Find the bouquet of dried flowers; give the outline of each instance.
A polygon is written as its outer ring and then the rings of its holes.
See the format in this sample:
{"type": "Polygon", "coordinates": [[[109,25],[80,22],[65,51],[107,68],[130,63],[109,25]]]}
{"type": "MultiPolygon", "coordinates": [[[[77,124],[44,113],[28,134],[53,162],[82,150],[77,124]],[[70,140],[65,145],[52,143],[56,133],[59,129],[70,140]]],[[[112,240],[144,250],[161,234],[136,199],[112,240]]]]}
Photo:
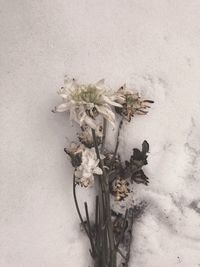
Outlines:
{"type": "Polygon", "coordinates": [[[106,87],[103,79],[94,84],[80,84],[74,79],[65,78],[64,85],[58,92],[64,101],[54,109],[53,112],[62,112],[69,111],[71,119],[77,122],[80,126],[80,131],[77,142],[73,142],[69,147],[63,150],[69,155],[74,170],[73,181],[73,194],[75,204],[81,224],[90,241],[90,254],[93,259],[95,267],[105,267],[128,266],[132,236],[131,232],[134,219],[139,213],[139,208],[134,206],[127,208],[125,212],[120,212],[115,208],[127,199],[132,193],[131,186],[133,182],[148,185],[149,181],[142,168],[147,164],[147,154],[149,151],[149,145],[146,140],[142,144],[142,149],[133,149],[133,153],[128,161],[122,162],[118,152],[120,132],[124,121],[130,122],[136,114],[146,115],[153,101],[149,100],[142,100],[138,93],[131,90],[127,89],[125,85],[115,92],[106,87]],[[88,209],[88,205],[86,201],[84,204],[84,216],[77,201],[76,190],[77,185],[85,188],[93,186],[96,190],[95,209],[95,218],[91,218],[88,209]],[[115,148],[114,151],[109,151],[106,147],[106,140],[107,122],[111,123],[113,127],[118,126],[115,148]]]}

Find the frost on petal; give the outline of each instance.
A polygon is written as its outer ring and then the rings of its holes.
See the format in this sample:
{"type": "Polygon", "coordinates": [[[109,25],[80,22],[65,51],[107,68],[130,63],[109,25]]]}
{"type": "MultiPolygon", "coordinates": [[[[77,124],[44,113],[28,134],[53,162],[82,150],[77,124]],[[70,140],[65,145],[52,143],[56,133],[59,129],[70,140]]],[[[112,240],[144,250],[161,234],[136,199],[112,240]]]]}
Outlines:
{"type": "Polygon", "coordinates": [[[63,103],[61,104],[54,108],[56,109],[53,111],[58,112],[63,112],[69,110],[69,104],[67,103],[63,103]]]}

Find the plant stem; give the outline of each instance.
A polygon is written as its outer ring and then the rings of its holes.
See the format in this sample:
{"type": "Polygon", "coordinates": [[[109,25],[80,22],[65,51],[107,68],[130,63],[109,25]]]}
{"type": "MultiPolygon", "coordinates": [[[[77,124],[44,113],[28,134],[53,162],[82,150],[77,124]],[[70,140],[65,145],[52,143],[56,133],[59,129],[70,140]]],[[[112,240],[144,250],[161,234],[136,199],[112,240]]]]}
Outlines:
{"type": "Polygon", "coordinates": [[[113,226],[111,214],[110,199],[110,195],[108,181],[106,183],[106,191],[105,195],[106,197],[106,201],[107,223],[107,227],[109,240],[110,246],[110,267],[115,267],[116,265],[116,254],[114,240],[113,226]]]}
{"type": "Polygon", "coordinates": [[[91,228],[90,220],[88,211],[88,207],[87,202],[84,203],[85,207],[86,217],[87,220],[88,230],[90,242],[91,244],[92,252],[91,254],[94,259],[96,255],[96,250],[94,246],[93,237],[92,231],[91,228]]]}
{"type": "Polygon", "coordinates": [[[114,152],[113,157],[111,163],[111,167],[112,167],[116,158],[117,153],[119,145],[119,141],[120,133],[122,128],[123,122],[123,118],[121,118],[118,129],[117,136],[117,142],[116,143],[114,152]]]}
{"type": "Polygon", "coordinates": [[[103,122],[103,135],[102,139],[101,152],[102,154],[104,152],[105,142],[106,136],[107,122],[107,121],[104,117],[103,122]]]}
{"type": "MultiPolygon", "coordinates": [[[[108,248],[107,241],[107,235],[105,225],[106,218],[105,213],[105,195],[104,197],[105,192],[105,188],[103,180],[103,176],[100,176],[100,179],[98,180],[99,184],[98,190],[99,198],[99,238],[98,242],[100,243],[100,262],[102,263],[100,267],[105,267],[107,266],[106,261],[106,256],[108,248]]],[[[97,157],[99,161],[99,164],[104,174],[104,172],[103,163],[100,157],[100,154],[96,137],[95,130],[92,129],[93,140],[96,153],[97,157]]]]}
{"type": "Polygon", "coordinates": [[[73,195],[76,208],[78,215],[80,219],[81,223],[84,228],[85,231],[89,238],[89,233],[85,225],[85,223],[82,217],[79,207],[76,195],[76,189],[75,178],[75,174],[73,177],[73,195]]]}
{"type": "MultiPolygon", "coordinates": [[[[97,157],[99,160],[99,164],[103,172],[103,174],[100,178],[100,207],[102,206],[103,207],[102,211],[100,208],[100,218],[103,218],[103,220],[105,224],[105,232],[103,232],[105,238],[103,238],[103,251],[105,247],[107,251],[108,249],[109,251],[110,252],[105,254],[110,258],[107,258],[106,262],[109,262],[109,267],[116,267],[116,253],[114,241],[114,237],[112,220],[111,215],[110,198],[109,185],[108,180],[108,176],[105,171],[102,159],[101,159],[99,150],[96,138],[95,130],[92,129],[92,132],[95,149],[97,157]],[[108,241],[107,239],[107,234],[108,235],[108,241]],[[106,242],[109,241],[109,244],[106,242]]],[[[103,267],[107,265],[104,265],[100,267],[103,267]]]]}

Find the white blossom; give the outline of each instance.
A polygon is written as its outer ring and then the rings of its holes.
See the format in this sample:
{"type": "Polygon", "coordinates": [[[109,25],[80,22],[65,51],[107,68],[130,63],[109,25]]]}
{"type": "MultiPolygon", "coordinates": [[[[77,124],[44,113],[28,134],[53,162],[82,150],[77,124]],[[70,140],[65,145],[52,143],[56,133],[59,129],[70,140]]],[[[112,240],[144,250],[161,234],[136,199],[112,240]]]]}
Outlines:
{"type": "Polygon", "coordinates": [[[75,174],[77,183],[81,185],[81,186],[88,187],[88,186],[93,184],[94,180],[94,174],[100,175],[104,174],[103,173],[102,169],[97,165],[99,165],[99,161],[97,158],[96,153],[94,148],[88,149],[90,148],[85,148],[82,153],[82,162],[80,166],[76,169],[75,174]]]}
{"type": "Polygon", "coordinates": [[[116,94],[110,93],[104,84],[104,80],[101,80],[95,84],[90,84],[86,85],[82,84],[78,84],[75,79],[65,79],[64,86],[57,92],[63,99],[63,103],[55,107],[54,112],[59,112],[70,111],[70,118],[78,122],[81,126],[85,124],[92,128],[92,129],[96,129],[98,124],[95,119],[98,115],[102,115],[103,117],[114,125],[115,121],[115,115],[112,110],[111,106],[121,107],[121,104],[116,102],[117,96],[116,94]]]}

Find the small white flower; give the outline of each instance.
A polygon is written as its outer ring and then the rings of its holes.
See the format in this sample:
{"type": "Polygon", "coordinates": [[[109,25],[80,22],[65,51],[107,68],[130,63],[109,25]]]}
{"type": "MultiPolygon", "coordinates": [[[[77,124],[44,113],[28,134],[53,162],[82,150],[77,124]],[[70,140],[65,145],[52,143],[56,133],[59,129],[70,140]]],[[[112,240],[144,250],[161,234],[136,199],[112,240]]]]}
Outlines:
{"type": "Polygon", "coordinates": [[[81,126],[85,124],[93,129],[97,129],[97,123],[95,119],[97,115],[102,115],[103,117],[114,125],[115,121],[115,115],[110,106],[122,107],[121,104],[116,102],[116,95],[108,93],[108,91],[104,84],[104,80],[101,80],[95,84],[90,84],[86,85],[82,84],[78,84],[75,79],[65,79],[64,86],[57,92],[63,99],[63,103],[56,107],[53,111],[58,112],[70,111],[70,118],[78,122],[81,126]]]}
{"type": "Polygon", "coordinates": [[[100,175],[104,174],[103,173],[102,169],[97,165],[99,165],[99,161],[97,158],[96,153],[94,148],[88,149],[90,148],[85,148],[82,153],[82,162],[80,166],[76,169],[75,174],[76,178],[76,182],[82,186],[87,187],[90,185],[92,185],[94,181],[94,174],[100,175]]]}

